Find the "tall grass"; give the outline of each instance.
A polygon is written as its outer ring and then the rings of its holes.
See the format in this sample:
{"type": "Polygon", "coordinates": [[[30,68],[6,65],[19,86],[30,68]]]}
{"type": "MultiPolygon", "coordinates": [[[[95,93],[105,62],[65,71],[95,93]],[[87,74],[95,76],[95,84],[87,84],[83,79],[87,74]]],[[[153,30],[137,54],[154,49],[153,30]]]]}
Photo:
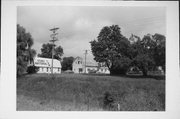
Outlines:
{"type": "MultiPolygon", "coordinates": [[[[153,110],[164,111],[165,109],[165,80],[156,80],[152,78],[132,78],[113,76],[97,76],[69,74],[64,74],[56,75],[53,81],[51,75],[43,74],[36,74],[34,75],[29,75],[22,77],[17,80],[17,98],[22,95],[29,98],[35,102],[46,108],[42,108],[44,109],[35,106],[30,110],[45,110],[70,111],[99,111],[106,110],[104,107],[104,93],[109,92],[113,99],[114,103],[118,103],[121,107],[120,111],[155,111],[153,110]]],[[[27,110],[22,106],[25,104],[21,104],[21,100],[19,100],[17,110],[27,110]]]]}

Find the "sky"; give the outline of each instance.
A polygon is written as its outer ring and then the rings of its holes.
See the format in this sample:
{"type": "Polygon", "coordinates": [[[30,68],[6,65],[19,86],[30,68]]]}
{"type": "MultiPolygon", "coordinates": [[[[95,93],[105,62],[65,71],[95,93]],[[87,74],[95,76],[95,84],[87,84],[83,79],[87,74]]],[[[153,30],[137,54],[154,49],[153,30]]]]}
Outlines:
{"type": "Polygon", "coordinates": [[[36,50],[38,54],[41,53],[41,48],[43,43],[49,43],[51,33],[50,29],[54,27],[59,27],[58,34],[58,41],[54,43],[58,46],[62,46],[64,53],[63,57],[67,57],[71,56],[75,57],[79,56],[84,58],[84,54],[85,50],[89,50],[88,53],[87,58],[89,61],[93,61],[93,56],[91,52],[91,47],[89,42],[97,38],[100,31],[104,26],[119,25],[122,35],[128,38],[133,34],[142,37],[148,33],[152,34],[158,33],[166,35],[166,12],[164,7],[136,7],[130,6],[132,7],[124,6],[18,6],[17,9],[17,23],[24,27],[32,36],[34,40],[34,44],[32,48],[36,50]]]}

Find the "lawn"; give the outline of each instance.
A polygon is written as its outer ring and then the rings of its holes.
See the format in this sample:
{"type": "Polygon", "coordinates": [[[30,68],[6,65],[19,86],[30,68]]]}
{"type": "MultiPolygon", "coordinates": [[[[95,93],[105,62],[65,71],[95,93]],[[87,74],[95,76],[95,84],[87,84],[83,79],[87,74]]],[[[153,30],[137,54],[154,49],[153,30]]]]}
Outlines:
{"type": "Polygon", "coordinates": [[[55,74],[53,79],[51,75],[45,74],[34,74],[32,75],[26,75],[21,77],[17,79],[17,110],[20,111],[105,111],[110,110],[110,111],[114,110],[127,111],[165,111],[165,80],[158,80],[154,78],[130,77],[115,76],[99,75],[94,75],[72,74],[55,74]],[[110,100],[110,103],[105,103],[110,100]]]}

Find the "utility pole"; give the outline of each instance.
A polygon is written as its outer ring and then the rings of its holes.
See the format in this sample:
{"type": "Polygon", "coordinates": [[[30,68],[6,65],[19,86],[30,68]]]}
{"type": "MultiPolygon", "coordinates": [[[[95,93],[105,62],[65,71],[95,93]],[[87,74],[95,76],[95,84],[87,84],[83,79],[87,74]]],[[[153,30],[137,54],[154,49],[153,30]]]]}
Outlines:
{"type": "Polygon", "coordinates": [[[54,52],[54,44],[55,46],[54,42],[58,40],[56,36],[57,36],[58,33],[55,32],[60,28],[55,27],[57,28],[53,28],[49,30],[53,32],[51,35],[52,40],[49,41],[52,42],[53,46],[52,44],[52,61],[51,72],[53,75],[53,66],[54,52]]]}
{"type": "Polygon", "coordinates": [[[88,50],[85,50],[85,54],[84,52],[85,56],[85,74],[86,72],[86,57],[88,53],[88,50]]]}

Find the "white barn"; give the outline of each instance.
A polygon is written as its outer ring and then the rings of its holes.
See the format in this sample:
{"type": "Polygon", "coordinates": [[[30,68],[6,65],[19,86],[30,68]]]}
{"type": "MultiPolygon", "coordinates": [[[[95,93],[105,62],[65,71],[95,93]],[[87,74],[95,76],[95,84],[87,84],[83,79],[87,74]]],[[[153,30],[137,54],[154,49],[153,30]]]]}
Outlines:
{"type": "Polygon", "coordinates": [[[88,73],[93,72],[105,74],[109,74],[110,73],[108,68],[104,66],[99,66],[97,62],[88,62],[87,60],[86,65],[85,67],[85,61],[84,63],[83,58],[79,57],[76,57],[73,62],[72,67],[72,69],[74,73],[88,73]]]}
{"type": "MultiPolygon", "coordinates": [[[[38,72],[36,73],[51,73],[52,59],[48,58],[35,57],[34,60],[34,65],[39,68],[38,72]]],[[[53,73],[61,73],[61,67],[62,69],[61,65],[61,62],[56,59],[53,59],[53,73]]]]}

